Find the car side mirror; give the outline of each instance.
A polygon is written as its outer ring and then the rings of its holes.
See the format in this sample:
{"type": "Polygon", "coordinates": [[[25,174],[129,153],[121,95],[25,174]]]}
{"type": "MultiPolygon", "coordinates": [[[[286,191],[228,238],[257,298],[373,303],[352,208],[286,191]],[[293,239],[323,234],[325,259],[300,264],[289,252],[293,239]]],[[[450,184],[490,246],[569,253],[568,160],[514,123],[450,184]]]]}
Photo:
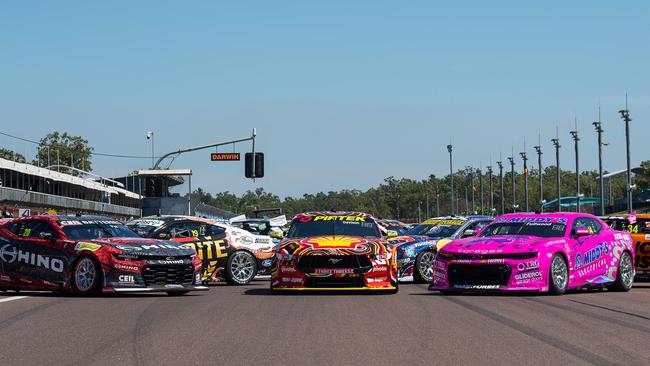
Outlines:
{"type": "Polygon", "coordinates": [[[577,228],[575,231],[575,237],[578,238],[582,237],[589,236],[591,235],[591,231],[587,228],[577,228]]]}
{"type": "Polygon", "coordinates": [[[276,239],[283,239],[283,233],[280,231],[271,231],[269,235],[271,238],[276,239]]]}
{"type": "Polygon", "coordinates": [[[54,237],[52,233],[48,232],[43,232],[39,233],[39,238],[45,240],[52,240],[54,237]]]}
{"type": "Polygon", "coordinates": [[[477,231],[473,230],[465,230],[462,235],[462,238],[471,237],[476,235],[477,233],[477,231]]]}
{"type": "Polygon", "coordinates": [[[387,236],[389,238],[393,238],[399,236],[398,232],[395,230],[389,230],[388,229],[386,237],[387,236]]]}

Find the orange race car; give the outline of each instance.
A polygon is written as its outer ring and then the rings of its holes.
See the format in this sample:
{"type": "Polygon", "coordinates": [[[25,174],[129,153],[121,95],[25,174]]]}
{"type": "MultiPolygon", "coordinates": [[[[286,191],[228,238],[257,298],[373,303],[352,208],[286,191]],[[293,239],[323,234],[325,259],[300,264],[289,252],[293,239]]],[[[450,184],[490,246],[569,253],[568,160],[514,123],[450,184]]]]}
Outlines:
{"type": "Polygon", "coordinates": [[[629,232],[632,236],[635,243],[635,260],[637,273],[637,277],[650,278],[650,214],[638,214],[631,217],[630,219],[630,215],[614,216],[603,217],[601,218],[614,229],[629,232]]]}

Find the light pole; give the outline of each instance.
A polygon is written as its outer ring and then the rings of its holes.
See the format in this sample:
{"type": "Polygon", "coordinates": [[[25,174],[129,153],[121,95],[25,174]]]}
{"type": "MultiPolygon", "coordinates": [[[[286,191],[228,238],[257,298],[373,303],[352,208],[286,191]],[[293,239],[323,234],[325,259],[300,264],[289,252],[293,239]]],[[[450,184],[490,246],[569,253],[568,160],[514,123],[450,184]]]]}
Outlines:
{"type": "Polygon", "coordinates": [[[507,159],[509,160],[511,167],[511,179],[512,199],[512,212],[515,212],[516,202],[516,197],[515,176],[515,172],[514,168],[515,164],[514,159],[513,157],[508,157],[507,159]]]}
{"type": "Polygon", "coordinates": [[[602,138],[602,134],[604,131],[599,117],[599,121],[592,123],[598,135],[598,150],[599,172],[599,182],[600,204],[600,215],[603,216],[605,215],[605,203],[604,194],[605,196],[604,187],[603,169],[602,160],[602,149],[603,145],[602,138]]]}
{"type": "Polygon", "coordinates": [[[543,155],[540,144],[539,146],[534,146],[535,149],[538,156],[538,165],[539,173],[538,171],[539,179],[539,191],[540,195],[539,197],[540,207],[540,211],[542,211],[543,207],[542,207],[544,199],[543,182],[542,160],[542,155],[543,155]]]}
{"type": "Polygon", "coordinates": [[[528,182],[528,173],[527,160],[528,160],[526,152],[521,152],[520,155],[523,161],[524,167],[523,173],[524,175],[524,180],[525,202],[525,212],[529,212],[529,203],[528,182]]]}
{"type": "Polygon", "coordinates": [[[475,192],[473,183],[474,175],[474,170],[472,167],[472,171],[469,175],[470,182],[471,186],[471,207],[472,205],[471,211],[472,213],[475,209],[475,192]]]}
{"type": "Polygon", "coordinates": [[[501,161],[496,162],[499,168],[500,182],[500,198],[501,214],[505,214],[505,207],[504,186],[504,182],[503,165],[501,161]]]}
{"type": "Polygon", "coordinates": [[[626,108],[619,111],[621,117],[625,123],[626,141],[627,170],[627,205],[628,211],[631,215],[633,209],[632,202],[632,189],[631,168],[630,145],[630,141],[629,124],[632,120],[629,111],[627,107],[627,96],[626,99],[626,108]]]}
{"type": "Polygon", "coordinates": [[[454,215],[454,184],[453,165],[453,146],[450,144],[446,146],[449,153],[450,161],[450,179],[451,183],[450,192],[451,197],[450,198],[451,208],[450,206],[451,211],[451,215],[454,215]]]}
{"type": "Polygon", "coordinates": [[[493,176],[492,166],[487,166],[488,177],[489,181],[489,208],[491,213],[494,207],[493,187],[493,183],[492,174],[493,176]]]}
{"type": "Polygon", "coordinates": [[[575,131],[569,131],[574,141],[575,151],[576,176],[576,212],[580,212],[580,182],[579,159],[579,149],[578,145],[579,139],[577,127],[575,131]]]}
{"type": "Polygon", "coordinates": [[[152,165],[152,169],[153,169],[155,165],[154,146],[154,132],[152,131],[148,131],[146,136],[148,140],[151,140],[151,149],[152,165]]]}
{"type": "Polygon", "coordinates": [[[480,214],[483,215],[484,213],[484,197],[483,180],[483,176],[482,171],[480,168],[478,172],[479,176],[480,194],[480,214]]]}
{"type": "Polygon", "coordinates": [[[551,140],[555,148],[556,152],[556,178],[557,200],[557,212],[561,212],[561,190],[560,159],[560,155],[559,151],[561,146],[558,138],[556,138],[551,140]]]}

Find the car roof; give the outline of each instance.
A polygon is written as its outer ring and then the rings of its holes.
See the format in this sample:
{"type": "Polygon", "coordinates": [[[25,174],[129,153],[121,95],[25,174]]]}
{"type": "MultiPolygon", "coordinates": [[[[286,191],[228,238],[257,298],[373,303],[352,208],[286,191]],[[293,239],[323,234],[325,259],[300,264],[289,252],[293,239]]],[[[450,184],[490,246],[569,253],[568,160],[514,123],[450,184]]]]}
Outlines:
{"type": "Polygon", "coordinates": [[[360,216],[371,219],[376,220],[372,215],[367,213],[354,211],[314,211],[312,212],[307,212],[296,215],[292,220],[294,220],[297,218],[307,216],[360,216]]]}

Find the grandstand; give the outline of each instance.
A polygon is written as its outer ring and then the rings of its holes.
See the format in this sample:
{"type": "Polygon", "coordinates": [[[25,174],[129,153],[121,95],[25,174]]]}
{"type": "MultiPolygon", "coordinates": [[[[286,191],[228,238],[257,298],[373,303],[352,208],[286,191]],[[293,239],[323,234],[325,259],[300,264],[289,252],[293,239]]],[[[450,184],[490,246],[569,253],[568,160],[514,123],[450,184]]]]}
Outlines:
{"type": "Polygon", "coordinates": [[[90,213],[108,215],[118,218],[141,217],[141,196],[134,192],[124,189],[124,185],[118,182],[102,178],[95,180],[87,179],[53,170],[0,158],[0,207],[7,207],[14,216],[18,216],[20,212],[41,213],[62,213],[66,214],[81,213],[90,213]]]}

